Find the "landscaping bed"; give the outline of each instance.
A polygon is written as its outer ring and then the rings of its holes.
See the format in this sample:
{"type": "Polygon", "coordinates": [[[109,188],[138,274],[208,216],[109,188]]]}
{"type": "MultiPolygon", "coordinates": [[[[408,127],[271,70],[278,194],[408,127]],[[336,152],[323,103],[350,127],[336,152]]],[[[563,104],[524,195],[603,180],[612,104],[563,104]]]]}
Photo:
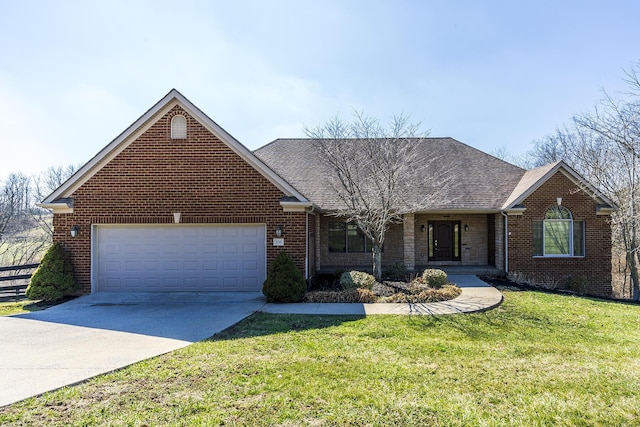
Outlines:
{"type": "Polygon", "coordinates": [[[460,295],[461,289],[454,284],[448,282],[447,275],[442,270],[428,269],[418,276],[408,277],[404,280],[392,280],[377,282],[372,275],[359,271],[344,272],[339,276],[324,278],[323,285],[318,289],[313,289],[305,293],[302,301],[312,303],[426,303],[450,300],[460,295]]]}

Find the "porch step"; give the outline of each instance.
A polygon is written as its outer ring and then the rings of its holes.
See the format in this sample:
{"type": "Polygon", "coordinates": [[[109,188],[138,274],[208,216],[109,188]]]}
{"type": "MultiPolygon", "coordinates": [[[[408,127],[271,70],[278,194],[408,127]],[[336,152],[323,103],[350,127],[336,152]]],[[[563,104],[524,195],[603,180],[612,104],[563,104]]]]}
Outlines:
{"type": "Polygon", "coordinates": [[[448,275],[474,275],[497,276],[504,276],[505,272],[504,271],[488,265],[482,266],[435,266],[432,265],[420,267],[419,271],[422,271],[427,268],[441,269],[448,275]]]}

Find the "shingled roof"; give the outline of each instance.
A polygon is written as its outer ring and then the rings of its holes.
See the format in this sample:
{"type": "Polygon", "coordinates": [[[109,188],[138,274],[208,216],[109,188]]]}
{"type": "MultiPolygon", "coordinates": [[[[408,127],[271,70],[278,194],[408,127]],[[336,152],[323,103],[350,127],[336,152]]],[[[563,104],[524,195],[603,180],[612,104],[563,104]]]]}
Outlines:
{"type": "MultiPolygon", "coordinates": [[[[419,145],[417,163],[428,166],[418,168],[420,175],[413,188],[418,196],[421,193],[433,192],[438,178],[448,174],[452,178],[427,210],[436,211],[497,212],[501,209],[525,174],[525,170],[451,138],[423,138],[413,140],[419,145]]],[[[311,139],[278,139],[252,152],[257,157],[320,209],[331,210],[337,207],[338,201],[327,179],[329,172],[313,148],[311,139]]]]}

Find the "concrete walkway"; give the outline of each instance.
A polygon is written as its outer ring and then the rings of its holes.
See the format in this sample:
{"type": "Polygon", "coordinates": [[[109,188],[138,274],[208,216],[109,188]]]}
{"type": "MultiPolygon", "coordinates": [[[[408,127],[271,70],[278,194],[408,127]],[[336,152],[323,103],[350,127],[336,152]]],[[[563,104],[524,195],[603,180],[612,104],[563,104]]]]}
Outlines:
{"type": "Polygon", "coordinates": [[[442,302],[414,304],[384,303],[361,304],[355,303],[322,303],[266,304],[259,310],[266,313],[295,314],[340,315],[368,315],[383,314],[406,315],[441,315],[467,313],[489,310],[501,304],[503,297],[502,293],[495,288],[473,275],[450,275],[449,280],[459,286],[462,290],[461,295],[452,300],[442,302]]]}

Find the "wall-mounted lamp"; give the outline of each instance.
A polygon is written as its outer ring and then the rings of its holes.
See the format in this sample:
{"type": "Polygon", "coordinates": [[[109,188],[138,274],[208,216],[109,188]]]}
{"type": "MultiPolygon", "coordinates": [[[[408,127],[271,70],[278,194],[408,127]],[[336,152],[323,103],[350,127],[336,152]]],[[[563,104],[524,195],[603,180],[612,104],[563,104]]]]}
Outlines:
{"type": "Polygon", "coordinates": [[[281,225],[277,225],[275,231],[275,233],[276,237],[280,238],[282,236],[283,232],[283,226],[281,225]]]}
{"type": "Polygon", "coordinates": [[[71,237],[73,238],[77,237],[77,236],[79,232],[80,227],[77,225],[75,225],[71,227],[70,232],[71,237]]]}
{"type": "Polygon", "coordinates": [[[425,225],[423,224],[421,224],[420,228],[421,232],[424,232],[425,230],[425,225]]]}
{"type": "Polygon", "coordinates": [[[466,232],[470,231],[469,230],[469,227],[466,223],[464,226],[465,233],[466,232]]]}
{"type": "Polygon", "coordinates": [[[562,197],[558,197],[557,200],[557,205],[560,206],[561,206],[562,202],[562,197]]]}

